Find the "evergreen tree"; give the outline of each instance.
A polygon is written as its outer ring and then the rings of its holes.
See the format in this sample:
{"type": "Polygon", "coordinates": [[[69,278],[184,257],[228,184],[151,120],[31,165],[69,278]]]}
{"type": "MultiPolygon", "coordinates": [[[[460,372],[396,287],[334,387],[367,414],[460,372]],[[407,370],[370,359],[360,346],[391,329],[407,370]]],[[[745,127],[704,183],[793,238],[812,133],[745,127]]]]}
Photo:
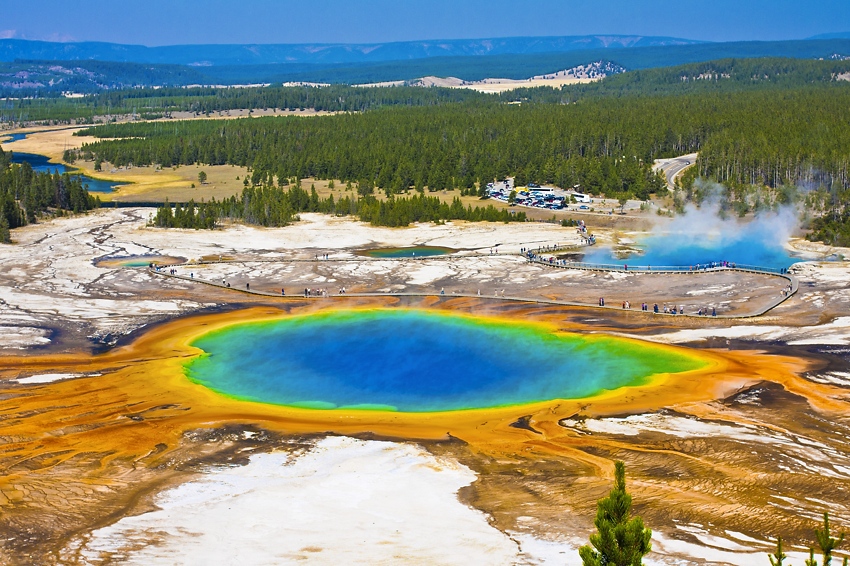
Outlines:
{"type": "Polygon", "coordinates": [[[4,216],[0,216],[0,243],[11,243],[11,235],[8,222],[4,216]]]}
{"type": "Polygon", "coordinates": [[[845,533],[841,532],[837,538],[832,538],[830,531],[828,513],[824,511],[824,524],[823,529],[815,529],[815,534],[818,545],[823,555],[823,562],[822,566],[831,566],[832,554],[833,550],[839,546],[844,540],[845,533]]]}
{"type": "Polygon", "coordinates": [[[780,536],[777,541],[777,547],[775,553],[771,554],[768,554],[771,566],[783,566],[783,561],[788,556],[783,552],[782,543],[782,537],[780,536]]]}
{"type": "Polygon", "coordinates": [[[594,523],[598,531],[590,536],[592,547],[588,545],[581,547],[579,552],[584,566],[641,566],[643,556],[651,550],[651,531],[644,526],[643,520],[639,517],[629,518],[632,502],[631,496],[626,492],[625,479],[625,467],[623,462],[619,461],[615,463],[615,485],[608,497],[598,502],[597,513],[594,523]]]}

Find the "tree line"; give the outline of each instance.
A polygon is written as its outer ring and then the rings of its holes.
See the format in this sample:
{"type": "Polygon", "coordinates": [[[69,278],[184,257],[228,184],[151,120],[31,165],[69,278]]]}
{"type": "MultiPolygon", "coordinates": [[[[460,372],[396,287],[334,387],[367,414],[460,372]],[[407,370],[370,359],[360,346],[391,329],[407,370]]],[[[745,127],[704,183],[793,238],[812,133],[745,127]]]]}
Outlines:
{"type": "Polygon", "coordinates": [[[172,228],[214,229],[220,220],[236,221],[268,227],[277,227],[289,225],[298,218],[299,212],[316,212],[341,216],[354,216],[375,226],[387,226],[394,227],[407,226],[413,222],[440,222],[450,220],[501,222],[523,222],[527,219],[525,213],[496,208],[491,205],[483,207],[464,206],[459,198],[455,197],[451,203],[446,203],[434,196],[416,195],[408,198],[396,197],[380,200],[369,194],[356,198],[346,196],[335,200],[333,196],[321,199],[313,186],[309,193],[297,185],[286,190],[273,187],[245,187],[240,195],[217,201],[213,199],[207,202],[195,203],[193,199],[184,205],[167,203],[158,208],[150,224],[157,227],[172,228]]]}
{"type": "Polygon", "coordinates": [[[233,164],[251,168],[252,183],[269,185],[281,179],[310,177],[345,180],[399,192],[414,188],[468,188],[510,175],[521,185],[529,181],[568,187],[579,184],[586,192],[614,197],[622,194],[644,199],[663,185],[649,170],[654,159],[699,150],[698,175],[724,183],[777,185],[799,182],[850,185],[850,87],[826,86],[816,88],[728,93],[699,93],[673,97],[592,98],[565,105],[538,104],[498,105],[473,101],[429,107],[392,107],[370,112],[306,119],[274,117],[248,120],[113,124],[83,130],[80,135],[119,139],[88,144],[68,158],[100,159],[120,165],[233,164]]]}
{"type": "Polygon", "coordinates": [[[769,57],[765,58],[730,58],[659,68],[637,70],[610,76],[602,81],[578,85],[568,85],[558,90],[569,97],[560,100],[573,101],[582,98],[604,96],[661,96],[705,92],[732,92],[748,90],[784,90],[832,84],[841,86],[840,77],[850,71],[850,60],[818,60],[769,57]]]}
{"type": "MultiPolygon", "coordinates": [[[[44,97],[35,92],[6,99],[0,109],[0,121],[49,121],[91,123],[96,117],[129,116],[152,119],[170,116],[174,112],[191,112],[208,115],[231,110],[290,109],[311,109],[334,112],[361,112],[389,106],[426,106],[473,100],[495,104],[522,101],[528,103],[565,104],[584,98],[606,96],[645,96],[678,95],[695,92],[729,92],[743,90],[788,89],[832,83],[850,70],[850,61],[777,58],[718,60],[615,74],[592,84],[517,89],[499,94],[485,94],[467,89],[425,88],[401,85],[392,87],[357,87],[341,84],[322,86],[272,86],[241,88],[215,87],[115,88],[80,98],[44,97]]],[[[88,67],[105,74],[127,74],[144,79],[148,73],[154,72],[181,77],[180,69],[161,66],[154,70],[142,66],[92,61],[80,63],[87,65],[86,69],[73,69],[86,74],[88,67]]],[[[61,90],[86,91],[65,86],[61,90]]],[[[191,77],[188,82],[203,82],[191,77]]],[[[146,84],[141,79],[131,84],[146,84]]],[[[71,80],[63,74],[63,81],[71,80]]]]}
{"type": "Polygon", "coordinates": [[[67,212],[80,213],[100,206],[100,198],[91,196],[83,185],[79,177],[68,174],[34,172],[29,163],[11,164],[11,154],[0,150],[0,242],[7,243],[11,241],[10,229],[19,227],[35,222],[39,216],[47,214],[61,215],[67,212]]]}
{"type": "Polygon", "coordinates": [[[65,157],[72,159],[99,159],[118,165],[234,164],[250,168],[252,185],[281,184],[285,179],[310,177],[349,181],[398,193],[413,189],[482,188],[489,181],[511,175],[521,184],[531,181],[569,187],[579,184],[593,194],[630,194],[644,199],[664,185],[649,167],[655,154],[690,148],[696,138],[677,140],[659,127],[645,133],[636,122],[637,114],[619,114],[604,105],[584,107],[536,105],[514,106],[465,103],[426,108],[391,108],[366,113],[310,118],[260,118],[251,120],[193,121],[166,124],[142,123],[110,125],[87,130],[83,133],[122,139],[89,144],[65,157]]]}
{"type": "Polygon", "coordinates": [[[389,106],[431,106],[454,102],[494,99],[489,95],[466,89],[427,88],[403,86],[389,87],[357,87],[345,85],[311,86],[279,86],[234,88],[219,87],[163,88],[145,88],[109,91],[80,98],[27,98],[5,100],[0,107],[0,121],[50,121],[93,123],[96,117],[123,116],[134,116],[145,119],[169,118],[173,112],[190,112],[206,115],[232,110],[303,109],[332,112],[361,112],[389,106]]]}

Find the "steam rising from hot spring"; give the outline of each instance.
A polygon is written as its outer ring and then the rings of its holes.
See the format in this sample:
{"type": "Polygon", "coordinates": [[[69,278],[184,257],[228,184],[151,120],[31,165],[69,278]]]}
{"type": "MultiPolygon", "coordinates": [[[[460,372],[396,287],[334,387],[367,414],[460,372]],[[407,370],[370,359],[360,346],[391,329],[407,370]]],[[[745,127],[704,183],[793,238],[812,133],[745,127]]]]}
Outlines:
{"type": "Polygon", "coordinates": [[[671,222],[655,226],[651,233],[654,247],[657,251],[695,246],[707,246],[720,249],[733,247],[737,244],[759,243],[766,247],[783,247],[799,226],[798,211],[792,206],[785,206],[776,211],[759,213],[754,219],[742,220],[722,217],[720,204],[715,198],[699,207],[691,204],[686,205],[684,214],[674,218],[671,222]]]}
{"type": "Polygon", "coordinates": [[[727,261],[741,265],[781,268],[787,267],[795,261],[787,248],[788,240],[798,227],[798,214],[793,206],[787,206],[774,211],[760,212],[755,218],[745,220],[729,218],[721,203],[721,195],[727,190],[720,185],[703,181],[697,187],[703,195],[708,195],[701,205],[688,204],[682,214],[668,221],[659,222],[649,234],[638,238],[638,245],[643,249],[643,253],[623,255],[623,251],[610,248],[587,249],[584,262],[619,265],[670,266],[680,267],[727,261]]]}

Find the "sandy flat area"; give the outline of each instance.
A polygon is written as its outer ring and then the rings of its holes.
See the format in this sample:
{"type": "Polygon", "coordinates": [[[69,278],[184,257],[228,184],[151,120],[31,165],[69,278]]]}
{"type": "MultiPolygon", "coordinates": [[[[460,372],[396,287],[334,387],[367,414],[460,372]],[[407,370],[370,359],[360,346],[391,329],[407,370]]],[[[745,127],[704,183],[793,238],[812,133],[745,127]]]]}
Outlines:
{"type": "Polygon", "coordinates": [[[108,555],[124,564],[154,565],[227,563],[268,564],[303,561],[313,564],[463,564],[500,565],[516,561],[518,545],[488,523],[485,515],[459,502],[455,492],[475,480],[475,473],[456,462],[440,460],[417,447],[398,443],[367,441],[336,437],[323,439],[309,452],[296,458],[286,453],[255,454],[245,466],[213,469],[202,478],[161,494],[155,502],[159,510],[126,519],[90,534],[82,544],[81,554],[94,563],[108,555]],[[153,535],[158,544],[148,544],[153,535]]]}
{"type": "Polygon", "coordinates": [[[363,87],[382,87],[401,86],[405,85],[423,87],[464,88],[486,93],[500,93],[522,88],[551,87],[556,89],[566,85],[590,83],[601,79],[594,72],[600,64],[596,63],[523,79],[490,78],[474,81],[469,81],[454,77],[446,77],[428,76],[410,81],[389,81],[356,85],[363,87]]]}
{"type": "Polygon", "coordinates": [[[392,81],[359,85],[363,87],[384,87],[408,85],[423,87],[464,88],[486,93],[498,93],[510,91],[519,88],[532,88],[546,86],[554,88],[559,88],[565,85],[584,84],[598,80],[585,77],[577,77],[560,73],[557,73],[550,77],[543,76],[524,79],[490,78],[477,81],[467,81],[454,77],[442,77],[430,76],[410,81],[392,81]]]}

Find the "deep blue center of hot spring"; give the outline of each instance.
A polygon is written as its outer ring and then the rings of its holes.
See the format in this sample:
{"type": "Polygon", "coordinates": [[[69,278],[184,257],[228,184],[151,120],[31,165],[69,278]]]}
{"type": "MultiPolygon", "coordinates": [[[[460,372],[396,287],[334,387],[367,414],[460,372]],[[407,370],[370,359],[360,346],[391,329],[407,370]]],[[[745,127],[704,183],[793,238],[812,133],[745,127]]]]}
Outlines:
{"type": "Polygon", "coordinates": [[[743,265],[776,269],[787,267],[800,260],[790,255],[780,241],[771,240],[760,233],[741,231],[720,236],[680,234],[656,235],[641,239],[638,243],[643,252],[624,258],[617,257],[611,248],[603,247],[592,248],[586,251],[583,261],[589,263],[612,264],[661,267],[684,267],[709,264],[713,262],[727,262],[743,265]]]}
{"type": "Polygon", "coordinates": [[[187,365],[188,377],[220,393],[241,399],[281,405],[322,409],[349,408],[427,412],[518,405],[554,399],[580,398],[623,386],[639,384],[656,373],[689,371],[705,364],[695,357],[647,344],[610,337],[554,333],[541,325],[507,323],[500,320],[406,310],[370,310],[362,311],[338,311],[258,323],[239,324],[201,336],[193,345],[207,352],[187,365]]]}

